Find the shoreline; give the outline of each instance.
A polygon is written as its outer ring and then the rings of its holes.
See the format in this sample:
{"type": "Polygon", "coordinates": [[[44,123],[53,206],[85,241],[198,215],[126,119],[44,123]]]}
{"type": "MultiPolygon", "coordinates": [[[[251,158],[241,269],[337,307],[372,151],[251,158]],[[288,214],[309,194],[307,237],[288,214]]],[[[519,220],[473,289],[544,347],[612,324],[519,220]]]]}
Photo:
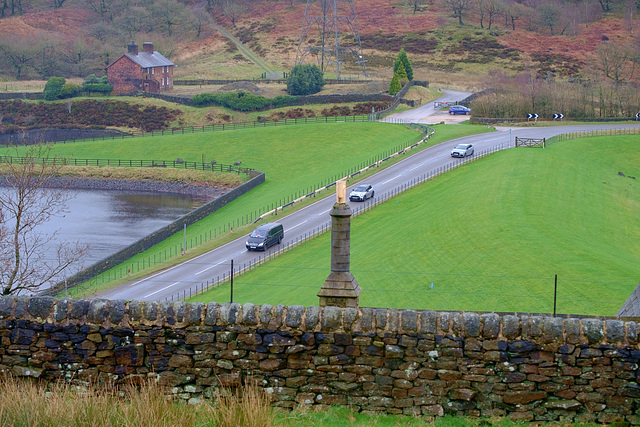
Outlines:
{"type": "MultiPolygon", "coordinates": [[[[56,177],[51,179],[49,188],[64,188],[74,190],[113,190],[126,191],[155,192],[179,194],[184,195],[211,200],[224,194],[229,190],[227,188],[211,187],[203,185],[191,185],[183,182],[167,181],[155,181],[147,180],[143,181],[135,180],[117,179],[56,177]]],[[[0,176],[0,186],[7,187],[5,177],[0,176]]]]}

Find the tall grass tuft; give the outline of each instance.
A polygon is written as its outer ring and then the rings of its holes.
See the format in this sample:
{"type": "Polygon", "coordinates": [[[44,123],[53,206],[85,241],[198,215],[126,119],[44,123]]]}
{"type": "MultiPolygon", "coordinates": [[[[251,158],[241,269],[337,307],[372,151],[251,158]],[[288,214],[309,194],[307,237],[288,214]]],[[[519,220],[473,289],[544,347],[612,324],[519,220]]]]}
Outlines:
{"type": "Polygon", "coordinates": [[[247,386],[232,393],[221,395],[212,401],[205,401],[192,405],[172,400],[166,389],[152,380],[146,380],[139,384],[127,384],[116,387],[107,385],[101,386],[79,386],[67,383],[52,383],[46,384],[29,379],[19,379],[8,377],[0,380],[0,424],[4,426],[90,426],[94,427],[111,426],[133,427],[144,426],[162,427],[167,426],[234,426],[263,427],[275,425],[275,416],[269,404],[269,400],[260,389],[254,386],[247,386]]]}
{"type": "Polygon", "coordinates": [[[216,403],[216,411],[213,412],[213,424],[222,427],[234,427],[238,426],[257,427],[264,427],[276,425],[275,419],[275,415],[269,404],[269,399],[267,395],[255,385],[251,385],[243,388],[237,388],[234,393],[219,394],[216,403]]]}

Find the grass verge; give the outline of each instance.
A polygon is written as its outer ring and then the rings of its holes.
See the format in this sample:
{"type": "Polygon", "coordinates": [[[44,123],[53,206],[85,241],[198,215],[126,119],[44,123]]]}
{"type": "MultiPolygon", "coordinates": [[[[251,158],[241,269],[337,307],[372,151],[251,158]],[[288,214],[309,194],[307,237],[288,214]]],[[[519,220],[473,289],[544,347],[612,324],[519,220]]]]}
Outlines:
{"type": "MultiPolygon", "coordinates": [[[[552,313],[554,305],[554,279],[558,274],[557,313],[614,316],[640,280],[640,248],[634,243],[640,239],[640,229],[635,225],[640,203],[640,181],[628,177],[640,175],[637,156],[630,156],[637,136],[587,138],[556,143],[549,148],[522,148],[502,151],[433,179],[352,220],[351,270],[363,290],[360,299],[360,306],[450,310],[552,313]]],[[[234,303],[318,305],[317,292],[329,273],[330,259],[330,237],[328,233],[234,280],[234,303]]],[[[228,301],[228,286],[223,286],[190,301],[228,301]]]]}

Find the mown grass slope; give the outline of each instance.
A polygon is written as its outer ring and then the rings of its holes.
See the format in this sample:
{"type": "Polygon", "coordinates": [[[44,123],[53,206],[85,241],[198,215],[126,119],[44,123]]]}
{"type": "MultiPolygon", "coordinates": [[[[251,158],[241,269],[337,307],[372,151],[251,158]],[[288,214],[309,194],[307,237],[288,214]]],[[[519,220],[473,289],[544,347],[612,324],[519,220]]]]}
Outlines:
{"type": "MultiPolygon", "coordinates": [[[[213,229],[215,235],[227,233],[222,239],[231,239],[243,232],[238,223],[246,224],[263,212],[334,180],[360,164],[367,164],[374,157],[390,152],[403,143],[414,142],[421,138],[421,134],[402,125],[364,122],[295,125],[272,128],[260,128],[221,132],[149,137],[120,140],[90,141],[71,144],[57,144],[52,147],[52,155],[65,157],[88,158],[173,160],[180,158],[186,161],[217,161],[226,165],[240,160],[244,166],[266,172],[266,182],[208,217],[187,228],[187,240],[199,242],[201,237],[210,235],[213,229]],[[233,235],[228,233],[230,226],[235,230],[233,235]]],[[[178,233],[161,244],[129,260],[125,260],[133,272],[137,272],[139,266],[148,264],[155,254],[179,253],[183,240],[183,233],[178,233]]],[[[475,133],[488,131],[487,127],[466,125],[448,126],[436,126],[436,133],[429,141],[429,145],[475,133]]],[[[187,256],[194,255],[219,243],[220,239],[201,246],[187,256]]],[[[154,269],[165,268],[167,263],[153,265],[154,269]]],[[[90,263],[98,260],[86,260],[90,263]]]]}
{"type": "MultiPolygon", "coordinates": [[[[556,143],[546,149],[522,148],[504,151],[450,172],[401,195],[375,209],[352,219],[351,270],[361,286],[360,306],[423,309],[553,313],[554,275],[558,275],[557,313],[614,315],[640,281],[640,230],[637,226],[637,213],[640,208],[640,180],[629,178],[640,174],[635,136],[622,137],[597,137],[556,143]]],[[[234,302],[318,305],[317,293],[330,269],[330,237],[328,233],[236,279],[234,283],[234,302]]],[[[200,301],[229,301],[228,285],[193,299],[200,301]]]]}

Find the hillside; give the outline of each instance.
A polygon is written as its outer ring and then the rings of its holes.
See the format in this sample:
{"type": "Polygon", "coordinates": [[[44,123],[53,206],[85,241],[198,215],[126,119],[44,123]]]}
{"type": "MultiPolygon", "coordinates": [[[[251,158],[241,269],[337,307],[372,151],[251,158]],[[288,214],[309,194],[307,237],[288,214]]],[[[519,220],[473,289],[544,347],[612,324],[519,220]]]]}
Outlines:
{"type": "MultiPolygon", "coordinates": [[[[264,71],[244,57],[231,42],[215,30],[216,25],[226,29],[275,69],[286,72],[294,66],[305,15],[305,2],[296,1],[248,0],[235,1],[211,0],[205,3],[180,3],[175,0],[159,0],[151,3],[131,2],[129,8],[116,9],[117,2],[66,0],[59,9],[44,3],[22,1],[23,14],[13,13],[5,7],[0,17],[0,80],[45,79],[52,75],[83,77],[92,72],[103,74],[104,67],[124,53],[127,42],[153,41],[157,49],[177,64],[175,78],[259,78],[264,71]]],[[[621,46],[630,49],[629,66],[638,61],[639,39],[632,29],[640,27],[638,4],[607,2],[608,12],[599,4],[584,0],[573,4],[533,1],[524,3],[469,0],[459,16],[454,16],[452,0],[419,0],[390,2],[382,0],[353,0],[367,70],[370,77],[390,78],[393,60],[400,48],[404,47],[414,65],[415,78],[476,87],[487,86],[482,77],[491,69],[518,71],[529,68],[541,75],[568,76],[586,78],[602,71],[596,52],[605,40],[608,46],[621,46]]],[[[361,68],[346,57],[341,77],[361,77],[361,68]]],[[[312,46],[319,31],[311,28],[305,40],[312,46]]],[[[343,31],[341,45],[347,46],[354,40],[343,31]]]]}

